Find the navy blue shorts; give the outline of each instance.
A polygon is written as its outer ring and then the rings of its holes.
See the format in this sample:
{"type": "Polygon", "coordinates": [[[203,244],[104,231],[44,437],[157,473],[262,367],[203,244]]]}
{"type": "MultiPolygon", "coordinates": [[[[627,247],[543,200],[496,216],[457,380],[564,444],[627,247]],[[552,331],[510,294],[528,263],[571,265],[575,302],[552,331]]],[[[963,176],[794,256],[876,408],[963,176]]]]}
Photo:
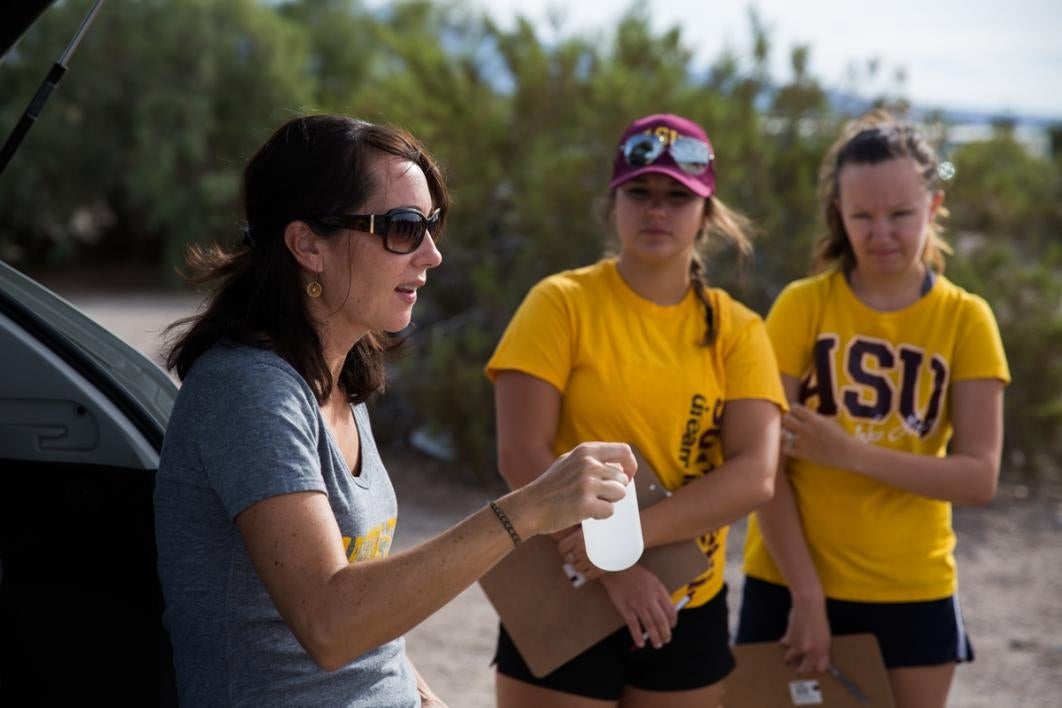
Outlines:
{"type": "MultiPolygon", "coordinates": [[[[966,633],[957,595],[938,600],[910,602],[880,603],[841,601],[827,598],[827,613],[832,634],[839,635],[870,632],[876,636],[887,668],[926,666],[973,661],[975,653],[966,633]]],[[[785,586],[746,576],[736,642],[743,643],[779,640],[786,632],[790,607],[790,593],[785,586]]]]}
{"type": "Polygon", "coordinates": [[[734,668],[735,662],[728,644],[728,613],[725,586],[714,598],[700,607],[681,610],[670,642],[657,650],[647,643],[641,650],[633,649],[630,633],[626,626],[610,635],[580,655],[544,677],[538,678],[532,674],[506,630],[501,625],[495,660],[499,673],[523,682],[562,692],[602,700],[618,700],[625,686],[629,685],[647,691],[683,691],[709,686],[725,678],[734,668]]]}

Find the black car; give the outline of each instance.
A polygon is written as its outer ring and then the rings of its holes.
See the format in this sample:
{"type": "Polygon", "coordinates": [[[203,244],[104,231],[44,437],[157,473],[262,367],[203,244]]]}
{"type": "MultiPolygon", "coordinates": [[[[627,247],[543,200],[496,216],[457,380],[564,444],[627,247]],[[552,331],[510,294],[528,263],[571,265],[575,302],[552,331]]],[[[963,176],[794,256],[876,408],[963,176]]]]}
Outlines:
{"type": "MultiPolygon", "coordinates": [[[[177,705],[169,641],[161,623],[162,598],[157,577],[152,495],[162,439],[178,388],[159,367],[44,287],[0,261],[0,706],[75,705],[91,703],[112,706],[177,705]]],[[[48,6],[51,0],[19,0],[0,8],[0,57],[48,6]]],[[[4,100],[30,101],[33,97],[5,96],[4,100]]],[[[13,180],[18,176],[8,169],[0,179],[13,180]]],[[[0,126],[1,135],[12,126],[0,126]]]]}

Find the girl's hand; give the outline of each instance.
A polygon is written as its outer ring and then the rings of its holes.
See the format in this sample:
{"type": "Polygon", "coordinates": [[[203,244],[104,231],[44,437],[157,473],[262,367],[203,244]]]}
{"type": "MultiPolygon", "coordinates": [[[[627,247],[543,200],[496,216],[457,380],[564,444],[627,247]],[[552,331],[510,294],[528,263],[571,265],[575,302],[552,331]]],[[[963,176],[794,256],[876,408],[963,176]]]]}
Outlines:
{"type": "Polygon", "coordinates": [[[796,672],[801,675],[808,675],[825,671],[829,662],[831,634],[824,599],[803,603],[794,601],[789,614],[789,619],[786,633],[780,641],[787,649],[784,661],[788,664],[797,664],[796,672]]]}
{"type": "Polygon", "coordinates": [[[635,646],[640,649],[645,645],[644,634],[648,633],[650,642],[654,648],[659,648],[671,640],[671,630],[677,622],[678,613],[665,586],[653,573],[638,563],[625,570],[602,574],[600,581],[607,591],[613,603],[627,624],[635,646]]]}
{"type": "Polygon", "coordinates": [[[558,550],[564,562],[569,564],[575,570],[583,575],[587,581],[593,580],[602,577],[606,572],[591,563],[587,555],[584,538],[581,527],[577,527],[568,534],[562,538],[558,544],[558,550]]]}
{"type": "Polygon", "coordinates": [[[782,454],[833,467],[851,468],[849,461],[855,446],[861,443],[850,435],[836,420],[822,415],[798,404],[794,404],[782,421],[782,454]]]}

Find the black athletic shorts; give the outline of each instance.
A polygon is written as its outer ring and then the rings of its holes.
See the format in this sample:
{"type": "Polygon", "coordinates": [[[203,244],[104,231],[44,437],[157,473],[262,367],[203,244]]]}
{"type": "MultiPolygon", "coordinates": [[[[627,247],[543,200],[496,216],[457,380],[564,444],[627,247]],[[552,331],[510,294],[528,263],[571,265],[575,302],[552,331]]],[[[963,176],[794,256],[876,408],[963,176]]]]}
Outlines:
{"type": "Polygon", "coordinates": [[[725,587],[705,605],[679,611],[677,625],[672,631],[672,640],[657,650],[648,643],[641,649],[634,649],[629,629],[624,626],[574,659],[542,678],[536,678],[525,663],[505,628],[501,626],[494,660],[500,673],[517,680],[554,690],[596,699],[617,700],[626,685],[649,691],[683,691],[709,686],[723,679],[733,670],[735,663],[728,644],[728,614],[725,587]]]}
{"type": "MultiPolygon", "coordinates": [[[[870,632],[876,636],[887,668],[926,666],[973,661],[975,653],[966,633],[957,595],[930,601],[870,603],[827,599],[827,613],[832,634],[839,635],[870,632]]],[[[745,578],[736,644],[778,640],[786,633],[790,608],[790,594],[787,587],[751,577],[745,578]]]]}

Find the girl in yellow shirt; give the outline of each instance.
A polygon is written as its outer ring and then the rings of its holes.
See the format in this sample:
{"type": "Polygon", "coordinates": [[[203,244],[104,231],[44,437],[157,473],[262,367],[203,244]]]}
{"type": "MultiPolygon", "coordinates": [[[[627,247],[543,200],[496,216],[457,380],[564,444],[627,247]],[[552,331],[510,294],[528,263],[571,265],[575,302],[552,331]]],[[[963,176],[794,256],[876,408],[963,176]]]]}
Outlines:
{"type": "Polygon", "coordinates": [[[820,200],[828,230],[817,245],[815,275],[786,287],[766,319],[791,409],[783,421],[783,458],[773,500],[755,513],[746,538],[744,591],[737,642],[781,640],[800,672],[825,670],[833,634],[873,632],[878,638],[898,707],[943,708],[957,663],[973,659],[958,603],[950,504],[985,504],[995,493],[1002,443],[1003,390],[1009,374],[998,330],[989,306],[942,276],[945,244],[938,235],[943,196],[937,185],[938,158],[918,129],[875,113],[849,126],[827,155],[821,171],[820,200]]]}
{"type": "Polygon", "coordinates": [[[763,503],[771,494],[784,397],[762,319],[721,290],[706,286],[701,253],[712,231],[749,250],[743,220],[715,197],[715,167],[711,144],[700,125],[679,116],[658,113],[633,122],[622,135],[615,159],[606,213],[620,243],[618,258],[553,275],[535,286],[514,316],[486,369],[494,384],[501,473],[514,489],[534,480],[571,441],[606,439],[628,442],[640,450],[673,496],[641,512],[646,547],[696,538],[708,561],[708,570],[672,595],[652,572],[637,564],[622,572],[602,573],[588,564],[580,530],[558,537],[559,556],[603,586],[628,625],[545,677],[534,677],[502,626],[498,648],[497,696],[500,708],[552,706],[714,706],[720,704],[721,681],[732,668],[723,573],[727,525],[763,503]]]}

